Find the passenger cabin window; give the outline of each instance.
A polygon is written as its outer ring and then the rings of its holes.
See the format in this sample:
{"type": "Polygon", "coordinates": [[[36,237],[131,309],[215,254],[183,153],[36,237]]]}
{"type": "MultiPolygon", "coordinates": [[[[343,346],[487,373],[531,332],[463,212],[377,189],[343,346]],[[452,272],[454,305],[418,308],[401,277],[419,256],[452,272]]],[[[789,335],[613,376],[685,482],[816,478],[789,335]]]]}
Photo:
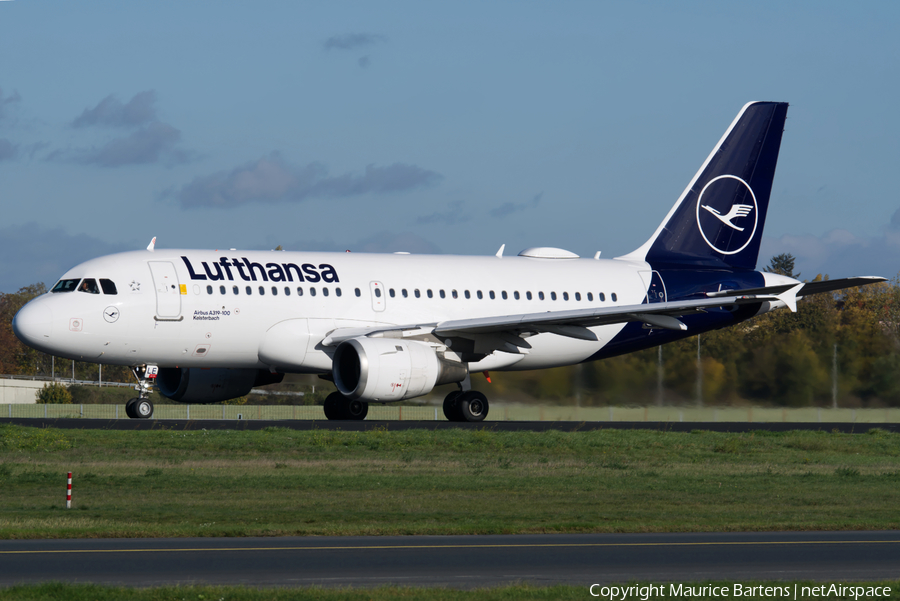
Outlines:
{"type": "Polygon", "coordinates": [[[225,295],[226,293],[226,287],[223,285],[219,287],[220,293],[220,294],[225,295]]]}
{"type": "Polygon", "coordinates": [[[360,297],[361,296],[361,292],[359,288],[355,288],[355,295],[356,297],[360,297]]]}
{"type": "Polygon", "coordinates": [[[115,285],[111,280],[107,279],[100,279],[99,281],[104,294],[109,295],[117,295],[117,289],[115,285]]]}
{"type": "Polygon", "coordinates": [[[514,295],[515,300],[520,300],[520,295],[518,291],[514,291],[513,295],[514,295]]]}
{"type": "Polygon", "coordinates": [[[457,299],[458,299],[458,294],[457,290],[453,289],[451,292],[452,298],[457,299]]]}
{"type": "Polygon", "coordinates": [[[605,297],[605,293],[601,292],[602,293],[598,293],[598,298],[601,302],[605,302],[606,298],[605,297]]]}
{"type": "Polygon", "coordinates": [[[382,295],[381,290],[380,288],[375,288],[374,291],[376,298],[381,298],[382,295]]]}
{"type": "Polygon", "coordinates": [[[262,297],[265,293],[265,289],[263,286],[259,286],[259,293],[262,297]]]}
{"type": "Polygon", "coordinates": [[[328,296],[329,294],[329,290],[327,287],[323,287],[322,292],[323,296],[328,296]]]}
{"type": "Polygon", "coordinates": [[[466,299],[471,299],[471,295],[469,290],[465,290],[464,294],[466,299]]]}
{"type": "Polygon", "coordinates": [[[495,297],[495,293],[492,289],[490,292],[489,290],[489,296],[491,300],[493,300],[497,297],[495,297]]]}
{"type": "Polygon", "coordinates": [[[342,296],[342,292],[340,287],[335,288],[335,292],[336,296],[340,297],[342,296]]]}
{"type": "Polygon", "coordinates": [[[545,297],[543,292],[541,291],[539,291],[538,294],[539,299],[541,300],[545,300],[545,297]]]}
{"type": "Polygon", "coordinates": [[[508,295],[506,291],[505,290],[501,292],[501,295],[503,300],[507,300],[508,299],[508,295]]]}
{"type": "Polygon", "coordinates": [[[390,288],[389,291],[389,295],[391,298],[395,298],[395,290],[392,288],[390,288]]]}
{"type": "Polygon", "coordinates": [[[401,290],[401,292],[403,297],[406,298],[408,297],[408,292],[405,288],[401,290]]]}
{"type": "Polygon", "coordinates": [[[84,279],[78,288],[79,291],[88,293],[93,294],[99,294],[100,291],[95,280],[93,279],[84,279]]]}
{"type": "Polygon", "coordinates": [[[526,295],[527,300],[532,300],[532,294],[529,290],[528,292],[527,290],[526,295]]]}
{"type": "Polygon", "coordinates": [[[69,292],[76,290],[78,284],[80,280],[78,279],[69,279],[65,280],[61,280],[53,287],[51,291],[52,293],[69,292]]]}
{"type": "Polygon", "coordinates": [[[427,297],[429,298],[433,298],[433,293],[431,289],[428,289],[427,292],[427,297]]]}
{"type": "Polygon", "coordinates": [[[575,295],[575,299],[576,301],[580,301],[581,299],[581,294],[578,292],[576,292],[575,295]]]}
{"type": "Polygon", "coordinates": [[[617,302],[617,297],[616,293],[611,293],[611,299],[613,302],[617,302]]]}
{"type": "Polygon", "coordinates": [[[239,287],[235,285],[234,287],[233,285],[233,294],[235,295],[239,295],[239,287]]]}
{"type": "Polygon", "coordinates": [[[250,286],[246,286],[246,294],[248,295],[252,295],[252,289],[250,286]]]}
{"type": "Polygon", "coordinates": [[[309,290],[309,294],[312,296],[316,296],[316,288],[314,287],[310,287],[309,290]]]}
{"type": "Polygon", "coordinates": [[[446,294],[444,290],[442,288],[439,292],[441,299],[446,298],[446,294]]]}
{"type": "Polygon", "coordinates": [[[271,288],[272,292],[272,295],[275,296],[278,294],[278,290],[276,286],[272,286],[271,288]]]}
{"type": "Polygon", "coordinates": [[[298,287],[297,290],[297,295],[299,296],[303,296],[303,289],[302,287],[298,287]]]}
{"type": "Polygon", "coordinates": [[[284,287],[284,292],[286,296],[290,296],[291,292],[289,287],[287,286],[284,287]]]}
{"type": "Polygon", "coordinates": [[[553,300],[553,301],[557,300],[557,295],[555,291],[550,292],[551,300],[553,300]]]}
{"type": "Polygon", "coordinates": [[[593,296],[591,292],[588,292],[587,295],[587,300],[589,301],[593,301],[593,296]]]}
{"type": "Polygon", "coordinates": [[[206,290],[207,288],[207,292],[209,295],[213,294],[213,288],[211,285],[207,285],[206,290]]]}
{"type": "Polygon", "coordinates": [[[478,300],[483,299],[483,294],[481,290],[478,290],[476,293],[478,300]]]}
{"type": "Polygon", "coordinates": [[[421,296],[420,290],[415,288],[414,293],[415,298],[420,298],[421,296]]]}

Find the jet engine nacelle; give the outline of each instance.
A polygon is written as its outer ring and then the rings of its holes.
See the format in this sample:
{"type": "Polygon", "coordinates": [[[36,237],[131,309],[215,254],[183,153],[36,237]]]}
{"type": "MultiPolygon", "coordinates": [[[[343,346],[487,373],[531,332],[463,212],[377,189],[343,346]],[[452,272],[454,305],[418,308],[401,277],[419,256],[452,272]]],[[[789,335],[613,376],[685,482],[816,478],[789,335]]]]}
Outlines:
{"type": "Polygon", "coordinates": [[[157,390],[164,396],[172,400],[184,403],[213,403],[228,400],[246,395],[256,386],[281,382],[284,374],[272,374],[265,370],[216,368],[207,369],[199,368],[160,368],[156,380],[157,390]]]}
{"type": "Polygon", "coordinates": [[[427,394],[437,385],[462,381],[469,372],[464,364],[449,361],[439,357],[434,348],[426,343],[396,339],[360,337],[344,341],[336,349],[333,360],[333,376],[335,385],[342,394],[351,399],[360,399],[366,401],[397,401],[427,394]]]}

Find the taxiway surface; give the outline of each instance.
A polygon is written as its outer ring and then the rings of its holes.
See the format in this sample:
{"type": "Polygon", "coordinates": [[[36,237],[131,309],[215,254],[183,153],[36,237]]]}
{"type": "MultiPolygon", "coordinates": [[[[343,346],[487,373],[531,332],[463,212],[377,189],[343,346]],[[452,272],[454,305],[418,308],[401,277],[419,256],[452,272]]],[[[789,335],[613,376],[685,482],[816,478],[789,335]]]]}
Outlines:
{"type": "Polygon", "coordinates": [[[775,432],[805,430],[850,433],[865,433],[873,429],[900,432],[900,423],[827,422],[627,422],[516,421],[455,422],[426,420],[422,421],[387,421],[371,420],[355,421],[303,420],[257,420],[107,419],[65,418],[0,418],[0,425],[5,423],[43,428],[50,427],[68,429],[148,430],[153,429],[178,430],[259,430],[273,427],[300,430],[337,430],[350,431],[422,429],[431,430],[460,428],[505,431],[588,431],[608,429],[643,429],[678,432],[690,432],[696,430],[737,433],[759,431],[775,432]]]}
{"type": "Polygon", "coordinates": [[[235,584],[257,586],[375,586],[385,584],[466,588],[526,582],[542,585],[560,583],[587,587],[594,583],[621,583],[637,579],[656,583],[716,580],[806,579],[824,582],[893,579],[900,577],[900,531],[842,532],[696,533],[656,534],[567,534],[478,536],[326,537],[45,540],[0,541],[0,586],[51,581],[82,582],[137,586],[180,584],[235,584]]]}

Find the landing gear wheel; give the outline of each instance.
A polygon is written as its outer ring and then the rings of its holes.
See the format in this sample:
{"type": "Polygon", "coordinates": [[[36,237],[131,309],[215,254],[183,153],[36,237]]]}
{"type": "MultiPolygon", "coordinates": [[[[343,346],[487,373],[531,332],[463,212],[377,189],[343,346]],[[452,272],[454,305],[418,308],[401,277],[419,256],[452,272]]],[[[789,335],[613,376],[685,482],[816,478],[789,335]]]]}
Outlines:
{"type": "Polygon", "coordinates": [[[340,400],[342,399],[342,395],[335,391],[327,396],[324,402],[323,407],[326,419],[331,420],[336,420],[341,419],[340,412],[340,400]]]}
{"type": "Polygon", "coordinates": [[[461,421],[474,422],[480,422],[484,420],[488,413],[489,409],[489,404],[486,396],[478,391],[471,390],[462,394],[458,397],[457,402],[462,419],[461,421]]]}
{"type": "Polygon", "coordinates": [[[457,390],[449,393],[445,398],[443,404],[443,412],[448,421],[455,422],[464,421],[462,414],[460,411],[459,398],[462,394],[466,394],[461,391],[457,390]]]}
{"type": "Polygon", "coordinates": [[[368,403],[358,400],[353,400],[349,399],[338,392],[333,392],[326,397],[323,408],[327,419],[332,420],[363,420],[367,416],[368,410],[368,403]]]}
{"type": "Polygon", "coordinates": [[[343,419],[350,420],[364,420],[368,412],[368,403],[358,400],[345,399],[341,409],[343,419]]]}
{"type": "Polygon", "coordinates": [[[139,397],[131,399],[126,403],[125,409],[129,418],[138,419],[147,419],[151,417],[153,413],[153,404],[148,398],[151,392],[153,383],[158,371],[158,367],[154,365],[147,365],[145,366],[136,366],[132,367],[132,371],[139,384],[134,388],[139,393],[139,397]]]}
{"type": "Polygon", "coordinates": [[[136,417],[140,419],[148,419],[152,416],[154,407],[152,402],[148,399],[137,399],[133,407],[133,411],[136,417]]]}
{"type": "Polygon", "coordinates": [[[126,414],[129,418],[136,418],[138,417],[134,410],[134,405],[138,402],[139,398],[133,398],[126,402],[125,406],[125,410],[126,414]]]}

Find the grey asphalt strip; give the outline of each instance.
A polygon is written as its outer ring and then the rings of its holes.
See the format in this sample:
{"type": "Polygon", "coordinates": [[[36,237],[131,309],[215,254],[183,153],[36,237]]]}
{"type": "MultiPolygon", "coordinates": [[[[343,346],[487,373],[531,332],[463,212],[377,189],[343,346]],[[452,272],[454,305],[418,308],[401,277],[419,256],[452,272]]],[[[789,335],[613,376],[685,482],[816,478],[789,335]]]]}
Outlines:
{"type": "Polygon", "coordinates": [[[0,541],[0,586],[51,581],[84,582],[138,586],[178,584],[238,584],[258,586],[373,586],[388,584],[466,588],[521,582],[583,586],[626,582],[636,579],[660,583],[719,579],[732,581],[806,579],[827,582],[900,578],[900,531],[840,532],[694,533],[680,534],[569,534],[470,536],[215,538],[151,539],[84,539],[0,541]]]}
{"type": "Polygon", "coordinates": [[[273,427],[300,430],[330,430],[351,431],[424,429],[428,430],[451,429],[485,429],[499,431],[588,431],[608,429],[635,429],[683,432],[698,430],[735,433],[759,431],[777,432],[799,430],[851,433],[865,433],[873,429],[880,429],[892,432],[900,432],[900,424],[892,423],[785,422],[577,422],[555,421],[489,421],[478,423],[464,423],[441,421],[368,421],[287,420],[159,420],[121,419],[117,420],[69,418],[0,418],[0,424],[6,423],[43,428],[133,430],[163,429],[168,430],[257,430],[273,427]]]}

